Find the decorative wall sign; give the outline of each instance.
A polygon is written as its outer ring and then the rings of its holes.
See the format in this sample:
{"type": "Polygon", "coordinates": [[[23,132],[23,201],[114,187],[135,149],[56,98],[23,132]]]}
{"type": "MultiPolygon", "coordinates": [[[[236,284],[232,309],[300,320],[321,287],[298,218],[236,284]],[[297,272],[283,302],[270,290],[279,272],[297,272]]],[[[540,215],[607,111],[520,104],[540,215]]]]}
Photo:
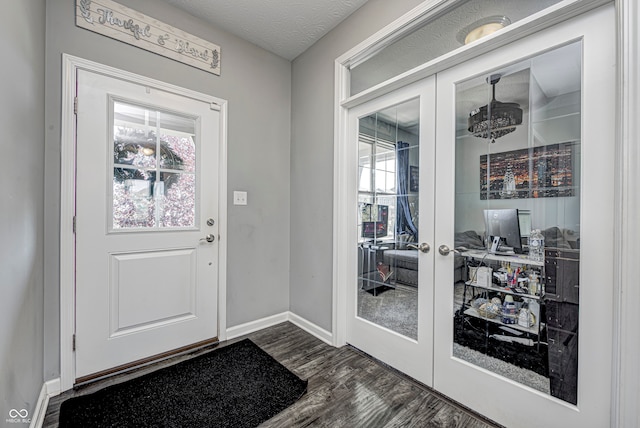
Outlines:
{"type": "Polygon", "coordinates": [[[220,76],[221,59],[220,47],[211,43],[110,0],[76,0],[76,25],[89,30],[198,68],[220,76]]]}
{"type": "Polygon", "coordinates": [[[480,199],[510,199],[556,197],[568,197],[575,196],[576,190],[574,183],[574,158],[579,159],[580,142],[569,142],[493,154],[480,156],[480,199]]]}

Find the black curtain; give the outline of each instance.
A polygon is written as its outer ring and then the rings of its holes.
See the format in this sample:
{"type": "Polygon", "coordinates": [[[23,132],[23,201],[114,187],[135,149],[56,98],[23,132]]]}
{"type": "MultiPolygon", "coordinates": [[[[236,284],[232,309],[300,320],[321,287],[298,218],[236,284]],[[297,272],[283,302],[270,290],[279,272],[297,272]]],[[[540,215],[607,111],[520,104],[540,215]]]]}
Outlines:
{"type": "Polygon", "coordinates": [[[408,234],[413,237],[412,242],[418,242],[418,231],[412,219],[411,214],[408,197],[409,183],[408,184],[409,168],[409,143],[398,141],[396,144],[396,160],[397,166],[396,170],[397,178],[397,192],[396,235],[403,235],[408,234]]]}

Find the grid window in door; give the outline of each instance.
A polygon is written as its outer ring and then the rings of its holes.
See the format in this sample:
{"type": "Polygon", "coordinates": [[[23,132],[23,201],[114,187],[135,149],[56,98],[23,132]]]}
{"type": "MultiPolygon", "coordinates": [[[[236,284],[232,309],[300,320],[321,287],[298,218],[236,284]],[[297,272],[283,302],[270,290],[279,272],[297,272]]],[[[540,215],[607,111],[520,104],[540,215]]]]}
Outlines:
{"type": "Polygon", "coordinates": [[[197,154],[196,137],[197,119],[159,110],[118,101],[113,101],[113,143],[112,216],[111,231],[118,230],[188,228],[196,226],[196,190],[197,186],[196,173],[197,154]]]}

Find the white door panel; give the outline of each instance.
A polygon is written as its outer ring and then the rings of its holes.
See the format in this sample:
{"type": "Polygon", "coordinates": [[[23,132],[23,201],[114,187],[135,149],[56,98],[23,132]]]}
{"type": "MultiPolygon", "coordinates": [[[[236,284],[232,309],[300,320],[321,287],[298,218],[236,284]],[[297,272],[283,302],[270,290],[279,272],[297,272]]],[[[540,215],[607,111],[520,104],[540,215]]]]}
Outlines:
{"type": "Polygon", "coordinates": [[[112,329],[110,337],[173,322],[177,322],[196,315],[196,279],[194,273],[196,269],[196,249],[191,249],[115,254],[110,254],[111,275],[110,288],[112,329]]]}
{"type": "Polygon", "coordinates": [[[217,238],[219,113],[206,103],[144,86],[81,70],[78,75],[76,211],[76,378],[81,378],[196,343],[216,338],[218,334],[217,303],[218,251],[217,238]],[[204,239],[208,235],[215,237],[213,243],[204,239]],[[207,224],[208,219],[214,219],[214,225],[207,224]]]}

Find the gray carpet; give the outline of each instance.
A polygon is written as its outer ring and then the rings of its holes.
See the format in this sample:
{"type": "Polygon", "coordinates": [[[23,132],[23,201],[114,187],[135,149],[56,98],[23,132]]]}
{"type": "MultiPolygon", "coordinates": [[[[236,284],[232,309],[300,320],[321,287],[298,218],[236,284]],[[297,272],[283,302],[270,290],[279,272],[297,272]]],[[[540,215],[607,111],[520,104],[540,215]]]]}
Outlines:
{"type": "MultiPolygon", "coordinates": [[[[396,289],[388,289],[374,296],[370,293],[360,289],[358,293],[358,316],[417,341],[418,327],[417,323],[418,309],[418,288],[397,284],[396,289]]],[[[549,379],[532,371],[524,369],[495,358],[488,356],[464,346],[454,343],[453,356],[545,393],[550,393],[549,379]]],[[[463,284],[456,284],[454,291],[454,311],[459,309],[462,301],[463,284]]]]}
{"type": "Polygon", "coordinates": [[[395,289],[388,289],[374,296],[370,293],[360,289],[358,296],[358,316],[372,322],[415,340],[417,340],[418,334],[417,315],[418,317],[418,289],[414,287],[406,286],[398,284],[395,289]]]}
{"type": "MultiPolygon", "coordinates": [[[[416,287],[396,284],[396,289],[388,289],[375,296],[360,289],[358,296],[358,316],[367,320],[375,323],[417,341],[418,327],[417,323],[418,307],[417,299],[418,295],[418,290],[416,287]]],[[[460,307],[463,295],[463,287],[460,283],[455,286],[454,307],[454,311],[460,307]]]]}
{"type": "Polygon", "coordinates": [[[550,394],[550,379],[531,371],[516,366],[461,345],[453,343],[453,356],[488,370],[491,372],[521,383],[539,391],[550,394]]]}

